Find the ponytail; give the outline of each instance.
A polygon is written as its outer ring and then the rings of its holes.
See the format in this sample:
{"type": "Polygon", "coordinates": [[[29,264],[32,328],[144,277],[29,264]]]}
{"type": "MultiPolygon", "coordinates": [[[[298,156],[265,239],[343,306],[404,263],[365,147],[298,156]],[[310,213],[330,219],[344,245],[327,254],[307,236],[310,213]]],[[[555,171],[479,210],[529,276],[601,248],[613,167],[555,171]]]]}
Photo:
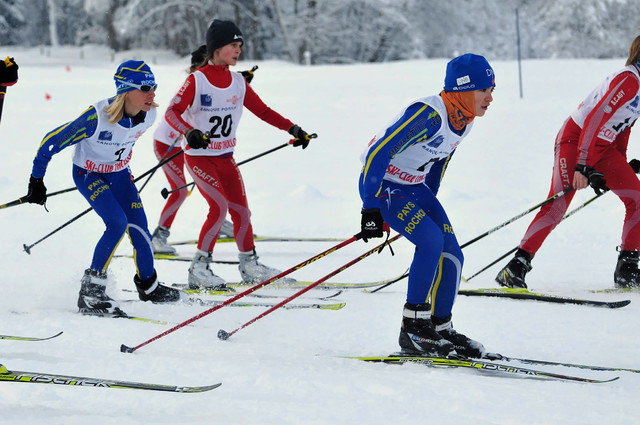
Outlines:
{"type": "Polygon", "coordinates": [[[640,36],[637,36],[632,42],[629,49],[629,55],[627,61],[625,65],[627,66],[636,64],[636,63],[640,62],[640,36]]]}

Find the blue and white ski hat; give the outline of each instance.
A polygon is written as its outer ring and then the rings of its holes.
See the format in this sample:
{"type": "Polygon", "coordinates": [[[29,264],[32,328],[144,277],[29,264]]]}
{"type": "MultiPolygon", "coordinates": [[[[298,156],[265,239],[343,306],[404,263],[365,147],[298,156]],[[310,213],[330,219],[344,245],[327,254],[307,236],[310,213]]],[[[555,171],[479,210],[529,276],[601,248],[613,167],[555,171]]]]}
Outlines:
{"type": "Polygon", "coordinates": [[[119,94],[134,90],[138,88],[127,84],[128,83],[138,86],[147,85],[152,87],[156,85],[155,78],[149,66],[143,61],[130,60],[120,64],[114,76],[115,83],[118,95],[119,94]]]}
{"type": "Polygon", "coordinates": [[[458,92],[465,91],[480,90],[495,86],[495,74],[488,62],[483,56],[468,53],[455,58],[448,63],[447,66],[444,84],[444,90],[447,92],[458,92]]]}

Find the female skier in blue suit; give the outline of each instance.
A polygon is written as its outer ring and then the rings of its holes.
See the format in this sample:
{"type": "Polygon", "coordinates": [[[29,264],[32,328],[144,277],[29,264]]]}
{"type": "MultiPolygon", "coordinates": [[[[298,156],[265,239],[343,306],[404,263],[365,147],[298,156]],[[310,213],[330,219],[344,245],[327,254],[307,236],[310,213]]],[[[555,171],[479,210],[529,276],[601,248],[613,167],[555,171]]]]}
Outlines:
{"type": "Polygon", "coordinates": [[[53,155],[70,146],[75,145],[73,157],[73,179],[79,191],[105,223],[106,228],[95,249],[90,268],[86,269],[82,278],[78,301],[79,311],[84,314],[126,316],[117,303],[106,294],[107,268],[118,245],[127,231],[134,248],[134,256],[137,272],[134,279],[141,301],[170,302],[180,300],[180,291],[159,284],[155,269],[150,235],[144,209],[128,165],[135,142],[154,122],[156,115],[155,91],[157,87],[154,76],[147,64],[142,61],[131,60],[120,64],[114,76],[117,94],[92,105],[73,121],[64,124],[48,133],[43,140],[34,159],[27,198],[27,202],[41,204],[46,202],[47,194],[43,180],[47,166],[53,155]]]}

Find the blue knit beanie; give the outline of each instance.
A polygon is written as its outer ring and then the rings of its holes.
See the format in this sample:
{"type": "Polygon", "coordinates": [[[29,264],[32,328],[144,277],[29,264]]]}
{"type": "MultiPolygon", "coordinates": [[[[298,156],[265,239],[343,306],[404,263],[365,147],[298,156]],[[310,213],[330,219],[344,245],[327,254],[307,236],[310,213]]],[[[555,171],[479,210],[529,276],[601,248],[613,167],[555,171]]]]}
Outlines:
{"type": "Polygon", "coordinates": [[[156,84],[154,75],[148,65],[143,61],[130,60],[120,64],[114,76],[115,83],[118,95],[119,94],[137,89],[125,83],[130,83],[138,85],[138,86],[143,85],[155,86],[156,84]]]}
{"type": "Polygon", "coordinates": [[[446,74],[444,84],[444,90],[448,92],[458,92],[465,91],[480,90],[495,86],[495,77],[494,72],[488,62],[483,56],[468,53],[451,60],[447,65],[446,74]]]}

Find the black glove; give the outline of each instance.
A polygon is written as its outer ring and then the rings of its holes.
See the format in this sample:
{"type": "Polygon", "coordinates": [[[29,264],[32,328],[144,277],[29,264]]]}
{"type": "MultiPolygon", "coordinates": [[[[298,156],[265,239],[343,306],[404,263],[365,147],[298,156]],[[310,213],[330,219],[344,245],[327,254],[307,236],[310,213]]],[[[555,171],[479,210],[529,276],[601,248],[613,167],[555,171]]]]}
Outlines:
{"type": "Polygon", "coordinates": [[[303,150],[307,147],[311,138],[308,133],[303,130],[297,125],[293,125],[288,131],[288,133],[295,137],[296,140],[292,143],[294,147],[301,146],[303,150]]]}
{"type": "Polygon", "coordinates": [[[253,66],[251,70],[247,70],[243,71],[240,72],[243,77],[245,78],[246,82],[250,84],[254,76],[254,72],[258,69],[258,66],[256,65],[254,66],[253,66]]]}
{"type": "Polygon", "coordinates": [[[10,86],[16,83],[18,79],[18,66],[13,58],[7,57],[4,61],[0,60],[0,85],[10,86]]]}
{"type": "Polygon", "coordinates": [[[589,179],[589,185],[595,190],[593,191],[599,196],[610,189],[606,186],[606,181],[603,173],[597,171],[590,166],[578,164],[574,169],[579,172],[589,179]]]}
{"type": "Polygon", "coordinates": [[[208,137],[202,133],[199,129],[189,129],[185,135],[188,144],[191,148],[196,149],[203,149],[208,146],[210,141],[208,137]]]}
{"type": "Polygon", "coordinates": [[[46,201],[47,197],[47,190],[43,182],[43,178],[35,178],[31,175],[28,187],[28,192],[25,200],[29,203],[35,203],[40,205],[44,205],[46,201]]]}
{"type": "Polygon", "coordinates": [[[383,237],[383,227],[384,221],[379,209],[377,208],[373,208],[371,209],[363,209],[361,212],[362,216],[361,223],[361,232],[357,235],[361,238],[366,242],[368,242],[368,238],[378,238],[383,237]]]}
{"type": "Polygon", "coordinates": [[[629,165],[636,174],[640,173],[640,160],[636,159],[631,159],[633,160],[629,161],[629,165]]]}

